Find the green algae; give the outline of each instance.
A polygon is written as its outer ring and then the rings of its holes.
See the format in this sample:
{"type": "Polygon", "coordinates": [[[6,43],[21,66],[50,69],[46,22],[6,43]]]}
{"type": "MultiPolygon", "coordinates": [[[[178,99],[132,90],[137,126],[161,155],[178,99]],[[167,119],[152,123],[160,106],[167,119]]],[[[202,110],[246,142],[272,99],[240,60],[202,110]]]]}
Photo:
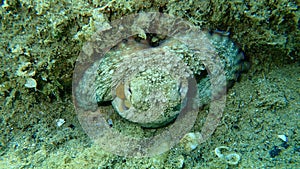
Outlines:
{"type": "MultiPolygon", "coordinates": [[[[211,168],[224,168],[229,167],[216,157],[213,152],[216,147],[223,145],[234,148],[241,156],[239,167],[243,168],[256,167],[264,167],[295,168],[299,160],[299,107],[299,51],[300,47],[299,18],[299,3],[291,0],[269,1],[236,0],[227,2],[222,0],[181,2],[177,1],[154,1],[150,2],[136,1],[55,1],[47,2],[39,0],[19,1],[2,1],[0,12],[0,48],[1,63],[0,70],[0,120],[1,124],[0,145],[0,168],[28,168],[32,167],[47,168],[131,168],[136,165],[142,168],[182,168],[198,168],[202,167],[211,168]],[[219,128],[211,138],[192,152],[187,152],[179,146],[160,156],[151,158],[139,159],[132,159],[111,155],[94,146],[81,128],[72,105],[71,92],[72,71],[83,42],[89,39],[95,29],[109,21],[131,13],[141,11],[159,11],[182,17],[199,26],[209,30],[218,30],[230,32],[230,37],[241,46],[246,56],[252,63],[252,67],[228,93],[226,109],[219,128]],[[277,138],[277,134],[285,134],[289,137],[288,148],[281,147],[282,151],[279,156],[272,158],[267,153],[274,145],[279,146],[283,143],[277,138]],[[35,79],[37,83],[37,90],[24,87],[28,77],[35,79]],[[60,127],[56,126],[56,120],[61,118],[67,121],[60,127]],[[18,74],[18,70],[24,73],[18,74]]],[[[207,108],[205,107],[200,113],[193,131],[200,131],[207,108]]]]}

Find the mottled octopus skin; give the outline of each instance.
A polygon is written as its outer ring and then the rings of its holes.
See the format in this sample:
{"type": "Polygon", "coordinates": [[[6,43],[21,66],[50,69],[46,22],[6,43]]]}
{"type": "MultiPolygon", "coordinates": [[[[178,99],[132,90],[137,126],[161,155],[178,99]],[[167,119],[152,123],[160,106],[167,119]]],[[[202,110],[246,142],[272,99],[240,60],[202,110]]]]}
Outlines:
{"type": "MultiPolygon", "coordinates": [[[[121,116],[145,127],[157,127],[164,125],[173,120],[184,106],[185,92],[188,84],[184,81],[184,77],[196,77],[198,88],[199,106],[208,104],[211,99],[210,80],[204,64],[200,60],[205,56],[200,56],[195,53],[184,44],[172,38],[167,38],[159,41],[159,45],[154,47],[150,45],[151,39],[141,40],[137,40],[132,37],[121,43],[107,54],[102,60],[96,72],[98,72],[95,83],[95,89],[97,102],[111,101],[115,109],[121,116]],[[161,106],[153,107],[150,110],[151,100],[151,90],[153,93],[155,87],[167,90],[166,94],[172,92],[174,93],[169,95],[164,99],[168,103],[163,103],[163,99],[160,100],[161,106]],[[159,111],[160,115],[156,115],[153,121],[154,115],[151,114],[143,119],[138,119],[132,120],[134,113],[146,111],[159,111]],[[166,77],[165,81],[161,80],[155,84],[148,79],[158,80],[166,77]],[[137,74],[137,72],[141,72],[138,78],[134,76],[128,76],[133,73],[137,74]],[[182,65],[174,69],[175,63],[179,63],[182,65]],[[171,89],[167,89],[170,84],[176,85],[171,89]],[[160,63],[161,65],[160,70],[157,70],[160,63]],[[175,75],[181,77],[176,79],[175,75]],[[156,68],[151,68],[152,65],[156,68]],[[162,105],[165,107],[162,110],[162,105]]],[[[244,68],[244,55],[227,36],[206,32],[207,36],[216,49],[224,68],[227,82],[230,83],[237,80],[240,73],[244,68]]],[[[224,85],[220,92],[227,88],[224,85]]],[[[155,102],[155,96],[151,101],[155,102]]],[[[162,95],[156,97],[163,97],[162,95]]]]}

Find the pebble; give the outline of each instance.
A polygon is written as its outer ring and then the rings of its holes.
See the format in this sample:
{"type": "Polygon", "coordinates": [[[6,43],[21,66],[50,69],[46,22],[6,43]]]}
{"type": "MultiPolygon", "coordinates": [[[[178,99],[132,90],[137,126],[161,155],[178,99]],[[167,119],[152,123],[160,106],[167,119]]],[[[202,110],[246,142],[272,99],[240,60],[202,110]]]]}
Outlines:
{"type": "Polygon", "coordinates": [[[57,119],[56,122],[57,127],[58,127],[62,126],[65,122],[65,120],[63,119],[57,119]]]}
{"type": "Polygon", "coordinates": [[[35,79],[31,78],[27,78],[25,85],[25,87],[30,88],[36,88],[37,87],[37,83],[35,79]]]}
{"type": "Polygon", "coordinates": [[[279,139],[280,138],[282,141],[287,142],[288,141],[287,136],[283,135],[277,135],[279,139]]]}

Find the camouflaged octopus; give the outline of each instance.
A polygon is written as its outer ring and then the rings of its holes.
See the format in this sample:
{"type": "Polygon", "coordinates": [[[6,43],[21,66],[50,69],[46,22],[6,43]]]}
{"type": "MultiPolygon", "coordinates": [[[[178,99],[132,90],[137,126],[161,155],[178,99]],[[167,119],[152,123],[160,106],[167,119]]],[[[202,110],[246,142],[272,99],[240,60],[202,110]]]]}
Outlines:
{"type": "MultiPolygon", "coordinates": [[[[95,96],[98,103],[112,102],[113,107],[118,114],[124,118],[141,126],[145,127],[154,128],[166,125],[176,118],[185,105],[188,86],[188,78],[195,77],[198,89],[198,102],[199,106],[209,103],[211,94],[209,76],[204,64],[200,61],[203,57],[196,53],[186,45],[172,38],[156,35],[148,34],[145,39],[136,36],[124,40],[106,54],[98,66],[96,80],[94,85],[95,96]]],[[[227,36],[217,33],[213,33],[205,32],[208,38],[214,46],[220,58],[225,70],[226,80],[231,83],[237,79],[240,73],[244,68],[244,55],[227,36]]]]}
{"type": "Polygon", "coordinates": [[[115,154],[136,157],[143,157],[157,155],[167,151],[178,143],[182,137],[192,129],[198,116],[199,108],[209,104],[209,111],[196,139],[198,144],[202,143],[208,139],[218,125],[224,111],[226,88],[235,82],[239,75],[247,66],[243,54],[227,36],[218,31],[213,33],[203,31],[181,18],[177,18],[166,14],[153,12],[147,13],[143,12],[126,16],[106,24],[98,24],[97,30],[88,42],[84,44],[75,66],[72,83],[73,99],[79,121],[85,131],[95,142],[106,150],[115,154]]]}

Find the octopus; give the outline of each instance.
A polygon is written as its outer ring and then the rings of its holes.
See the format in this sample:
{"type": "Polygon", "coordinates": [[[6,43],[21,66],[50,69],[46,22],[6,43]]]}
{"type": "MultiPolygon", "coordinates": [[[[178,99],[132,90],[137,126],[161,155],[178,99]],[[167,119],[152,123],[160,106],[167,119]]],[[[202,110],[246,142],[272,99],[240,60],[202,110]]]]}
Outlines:
{"type": "MultiPolygon", "coordinates": [[[[156,129],[174,125],[174,131],[169,128],[170,132],[174,132],[181,125],[175,120],[182,119],[185,124],[190,122],[192,124],[179,129],[187,132],[193,125],[199,108],[222,96],[228,86],[232,85],[238,78],[241,72],[245,70],[246,64],[243,53],[227,35],[219,32],[201,31],[193,31],[194,29],[180,20],[164,19],[156,20],[161,14],[150,14],[141,14],[132,19],[119,21],[110,28],[98,31],[94,36],[92,41],[86,44],[76,64],[73,81],[73,93],[75,106],[80,110],[79,117],[85,122],[82,122],[83,128],[88,128],[89,135],[98,135],[102,137],[109,130],[109,125],[101,124],[97,118],[107,118],[103,122],[107,122],[109,114],[114,113],[127,121],[143,128],[156,129]],[[102,106],[110,105],[109,111],[102,109],[100,116],[95,112],[102,106]],[[101,134],[97,133],[95,128],[103,130],[101,134]],[[91,120],[87,123],[83,120],[91,120]]],[[[108,147],[119,154],[129,154],[133,155],[152,154],[148,152],[161,152],[157,150],[162,145],[150,139],[150,141],[139,140],[135,141],[147,150],[138,150],[132,147],[128,148],[121,153],[118,147],[114,148],[108,147]]],[[[170,142],[168,148],[175,144],[169,141],[183,137],[175,134],[168,140],[156,139],[160,141],[170,142]]],[[[211,135],[211,130],[201,136],[211,135]]],[[[216,126],[215,122],[210,122],[210,126],[216,126]]],[[[212,116],[218,118],[219,114],[213,114],[212,116]]],[[[127,140],[120,137],[120,141],[127,140]]],[[[135,142],[129,138],[128,142],[135,142]]]]}
{"type": "MultiPolygon", "coordinates": [[[[118,44],[115,48],[105,55],[97,69],[95,96],[98,103],[111,101],[114,108],[117,113],[124,118],[145,127],[153,128],[163,126],[174,120],[185,105],[185,99],[188,88],[188,78],[195,77],[197,82],[198,94],[198,106],[207,104],[210,100],[211,96],[209,75],[202,60],[203,56],[196,53],[186,45],[172,38],[165,37],[161,38],[157,36],[149,34],[146,39],[142,39],[137,36],[129,38],[118,44]]],[[[206,32],[206,36],[210,39],[212,43],[217,50],[225,69],[226,78],[228,83],[237,80],[240,72],[243,68],[243,54],[234,44],[229,38],[221,34],[206,32]]]]}

